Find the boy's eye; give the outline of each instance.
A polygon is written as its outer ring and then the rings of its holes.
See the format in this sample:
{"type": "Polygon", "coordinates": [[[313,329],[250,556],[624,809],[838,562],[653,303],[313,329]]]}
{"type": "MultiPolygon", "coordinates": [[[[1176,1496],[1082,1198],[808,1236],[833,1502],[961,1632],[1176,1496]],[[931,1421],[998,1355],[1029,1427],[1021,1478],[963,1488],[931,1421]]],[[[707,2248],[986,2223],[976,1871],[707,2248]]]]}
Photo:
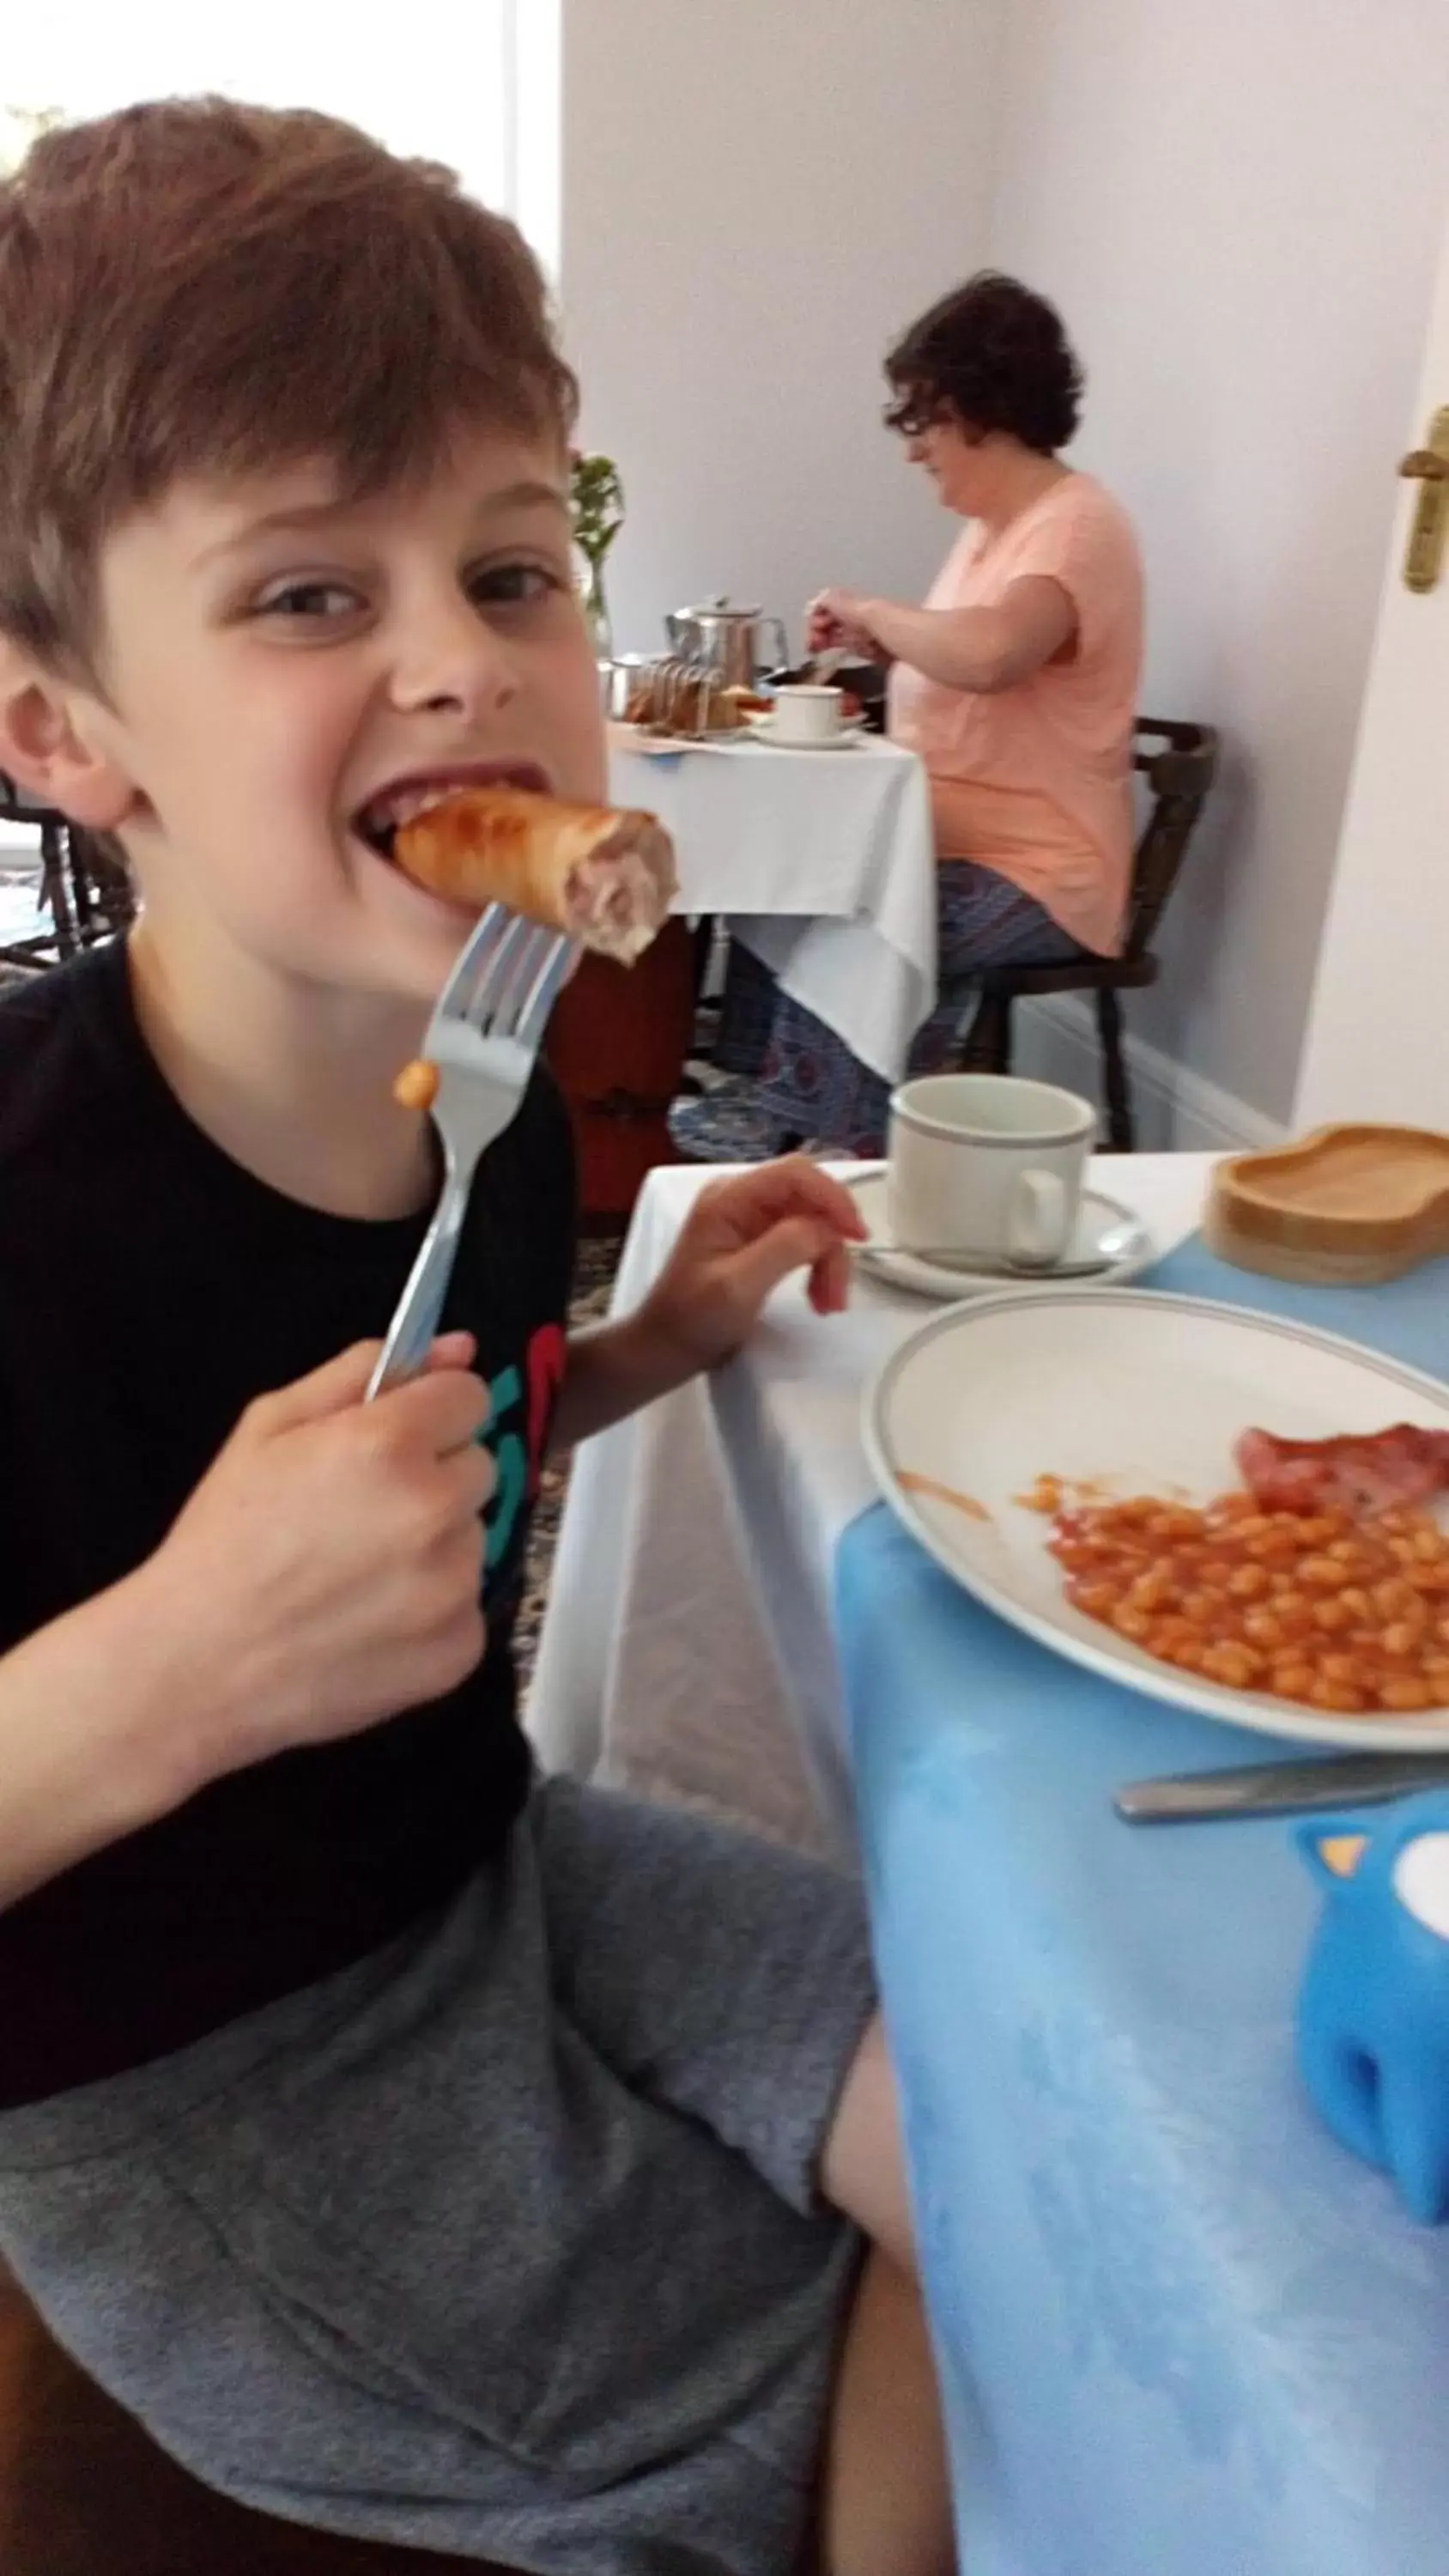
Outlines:
{"type": "Polygon", "coordinates": [[[534,604],[564,587],[557,572],[537,562],[518,560],[492,565],[480,569],[471,576],[469,586],[471,596],[482,605],[521,606],[534,604]]]}
{"type": "Polygon", "coordinates": [[[338,583],[314,580],[287,582],[263,594],[256,604],[256,614],[292,620],[324,620],[354,611],[359,604],[356,592],[338,583]]]}

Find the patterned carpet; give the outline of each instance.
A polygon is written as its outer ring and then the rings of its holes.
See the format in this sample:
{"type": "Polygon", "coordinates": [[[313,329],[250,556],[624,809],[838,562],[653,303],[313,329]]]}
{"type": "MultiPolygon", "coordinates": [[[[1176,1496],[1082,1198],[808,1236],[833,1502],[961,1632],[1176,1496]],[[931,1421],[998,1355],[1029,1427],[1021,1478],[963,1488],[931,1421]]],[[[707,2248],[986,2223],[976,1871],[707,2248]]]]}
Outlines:
{"type": "MultiPolygon", "coordinates": [[[[525,1591],[515,1634],[516,1656],[521,1690],[526,1691],[532,1672],[568,1481],[567,1466],[546,1468],[533,1519],[525,1578],[525,1591]]],[[[602,1319],[607,1311],[622,1244],[621,1234],[586,1237],[580,1242],[571,1323],[576,1328],[602,1319]]]]}

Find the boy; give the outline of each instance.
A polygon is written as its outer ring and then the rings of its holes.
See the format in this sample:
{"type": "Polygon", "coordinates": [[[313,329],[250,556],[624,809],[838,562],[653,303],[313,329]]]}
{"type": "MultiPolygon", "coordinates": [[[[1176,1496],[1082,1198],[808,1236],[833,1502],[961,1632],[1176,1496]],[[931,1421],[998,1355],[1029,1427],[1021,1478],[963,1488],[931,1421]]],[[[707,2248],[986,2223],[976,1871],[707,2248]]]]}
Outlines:
{"type": "Polygon", "coordinates": [[[850,1201],[810,1166],[785,1165],[710,1196],[643,1312],[564,1353],[572,1190],[563,1110],[543,1078],[481,1170],[431,1372],[367,1408],[361,1392],[437,1188],[425,1126],[389,1101],[467,924],[397,874],[365,829],[408,784],[498,774],[593,799],[604,787],[595,672],[573,599],[565,465],[574,389],[548,335],[537,274],[513,231],[330,119],[204,103],[141,108],[45,139],[0,200],[0,767],[125,849],[143,900],[138,930],[0,1006],[0,2248],[79,2359],[204,2479],[285,2517],[583,2576],[792,2566],[816,2498],[827,2565],[884,2576],[946,2562],[948,2518],[890,2085],[855,1895],[818,1869],[683,1818],[529,1776],[508,1652],[527,1506],[547,1436],[576,1440],[731,1352],[780,1278],[803,1267],[822,1311],[842,1302],[850,1201]]]}

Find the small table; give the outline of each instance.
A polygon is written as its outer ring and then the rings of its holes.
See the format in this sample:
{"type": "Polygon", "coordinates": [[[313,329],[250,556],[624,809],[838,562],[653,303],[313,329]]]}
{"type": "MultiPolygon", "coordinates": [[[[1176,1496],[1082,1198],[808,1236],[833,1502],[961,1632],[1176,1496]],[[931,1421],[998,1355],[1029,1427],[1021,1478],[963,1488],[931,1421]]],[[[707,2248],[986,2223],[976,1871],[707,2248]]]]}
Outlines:
{"type": "MultiPolygon", "coordinates": [[[[837,1032],[863,1062],[894,1083],[903,1073],[912,1036],[936,997],[936,878],[930,801],[925,772],[914,756],[873,735],[827,752],[788,750],[748,739],[646,753],[630,729],[611,728],[610,793],[613,804],[656,812],[675,841],[680,876],[679,915],[726,917],[734,934],[775,970],[783,987],[837,1032]]],[[[582,1171],[584,1209],[591,1218],[626,1216],[647,1171],[673,1158],[665,1121],[687,1059],[694,1009],[693,960],[681,919],[630,974],[588,958],[557,1007],[548,1052],[571,1106],[582,1171]]]]}
{"type": "Polygon", "coordinates": [[[732,932],[775,971],[784,989],[835,1030],[861,1061],[894,1084],[904,1071],[910,1041],[936,997],[936,862],[927,774],[915,756],[880,737],[861,734],[849,747],[820,751],[787,750],[749,739],[652,756],[613,730],[609,781],[614,802],[653,809],[675,838],[683,912],[728,916],[732,932]]]}
{"type": "MultiPolygon", "coordinates": [[[[871,733],[830,752],[795,752],[748,739],[644,753],[631,729],[610,728],[610,798],[616,806],[642,806],[665,822],[679,859],[679,914],[719,914],[792,993],[888,1082],[901,1080],[911,1040],[937,998],[937,877],[927,774],[913,755],[871,733]]],[[[692,958],[680,919],[629,974],[589,957],[554,1014],[548,1050],[574,1116],[587,1216],[628,1216],[646,1171],[672,1158],[666,1117],[685,1068],[696,1002],[692,958]]]]}
{"type": "MultiPolygon", "coordinates": [[[[1380,2178],[1345,2155],[1313,2116],[1293,2066],[1292,2006],[1318,1898],[1281,1820],[1134,1832],[1111,1814],[1110,1790],[1128,1777],[1272,1756],[1273,1748],[1082,1674],[979,1608],[873,1502],[857,1429],[861,1384],[931,1309],[862,1284],[849,1318],[821,1320],[787,1287],[741,1360],[583,1451],[565,1523],[530,1721],[545,1761],[733,1812],[867,1869],[881,1980],[901,2083],[921,2246],[956,2473],[963,2564],[976,2576],[1441,2576],[1449,2549],[1449,2231],[1415,2228],[1380,2178]]],[[[1205,1157],[1104,1159],[1094,1177],[1143,1211],[1182,1286],[1249,1304],[1274,1285],[1219,1270],[1190,1236],[1210,1168],[1205,1157]]],[[[623,1306],[655,1276],[699,1177],[661,1171],[646,1188],[620,1279],[623,1306]]],[[[1392,1291],[1418,1339],[1403,1355],[1444,1372],[1449,1350],[1449,1263],[1392,1291]]],[[[1375,1293],[1283,1292],[1322,1299],[1319,1321],[1371,1340],[1375,1293]]]]}

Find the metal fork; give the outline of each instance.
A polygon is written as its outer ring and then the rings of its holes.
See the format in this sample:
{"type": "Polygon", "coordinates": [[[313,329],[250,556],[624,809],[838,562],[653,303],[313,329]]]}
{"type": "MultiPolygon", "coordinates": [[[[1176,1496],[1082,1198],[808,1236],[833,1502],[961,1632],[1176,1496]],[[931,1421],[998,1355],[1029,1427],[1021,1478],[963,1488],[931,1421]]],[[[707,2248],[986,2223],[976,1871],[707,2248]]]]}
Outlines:
{"type": "Polygon", "coordinates": [[[549,1018],[572,963],[575,943],[492,904],[483,914],[463,950],[429,1022],[422,1054],[439,1068],[439,1088],[431,1111],[444,1151],[444,1179],[436,1210],[393,1317],[367,1392],[368,1401],[421,1370],[436,1334],[477,1163],[510,1123],[522,1102],[549,1018]]]}

